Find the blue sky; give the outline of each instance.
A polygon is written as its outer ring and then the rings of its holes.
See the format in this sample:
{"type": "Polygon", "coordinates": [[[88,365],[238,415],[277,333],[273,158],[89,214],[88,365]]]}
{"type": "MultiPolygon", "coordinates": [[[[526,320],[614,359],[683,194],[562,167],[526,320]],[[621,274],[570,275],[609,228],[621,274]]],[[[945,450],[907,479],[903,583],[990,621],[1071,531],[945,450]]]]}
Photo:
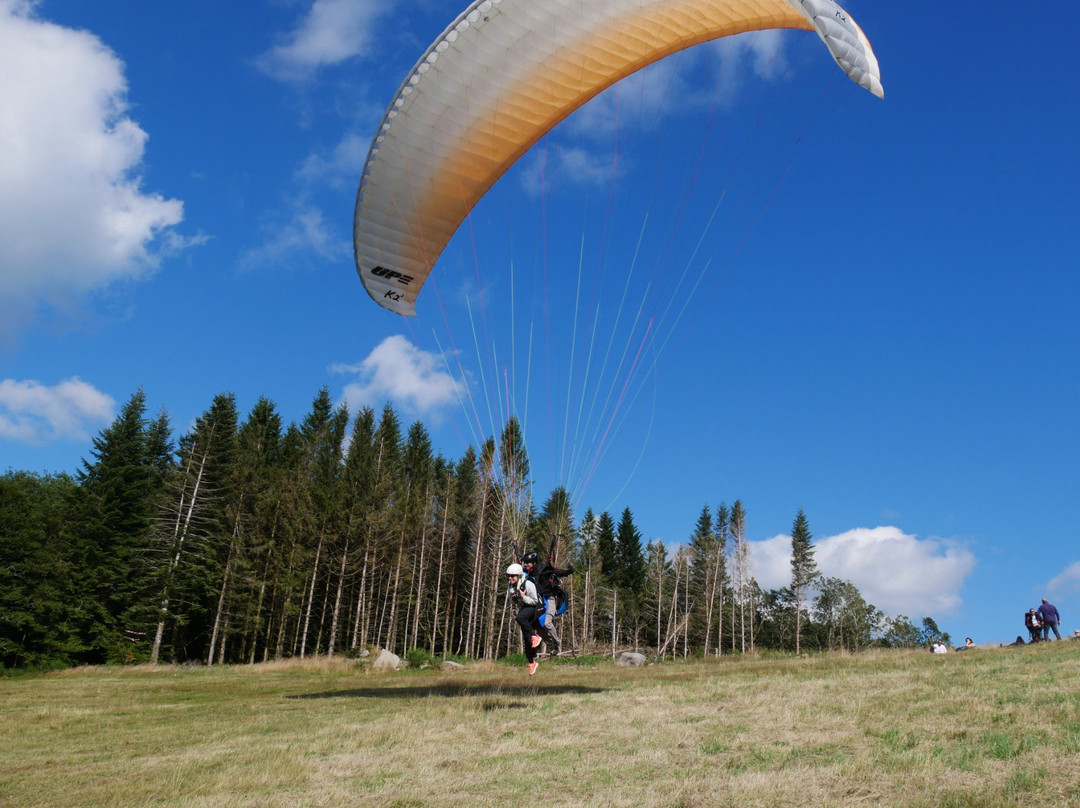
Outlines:
{"type": "Polygon", "coordinates": [[[408,323],[372,304],[352,269],[350,227],[360,166],[386,105],[417,58],[461,9],[454,3],[379,4],[366,0],[114,3],[0,1],[0,468],[73,472],[117,407],[139,388],[183,430],[222,391],[234,392],[243,413],[265,394],[289,420],[301,420],[320,387],[354,406],[392,401],[406,419],[422,418],[441,452],[455,458],[513,411],[525,421],[538,501],[558,482],[570,486],[579,511],[631,508],[646,540],[686,541],[702,506],[741,499],[748,512],[756,577],[767,587],[787,582],[787,535],[798,507],[806,511],[824,573],[853,580],[870,600],[893,614],[933,615],[954,638],[999,643],[1023,633],[1021,614],[1045,595],[1059,604],[1067,630],[1080,627],[1080,561],[1075,506],[1080,500],[1080,367],[1077,116],[1080,79],[1067,64],[1080,9],[1062,3],[1052,26],[1018,19],[1013,6],[949,3],[929,15],[907,5],[854,0],[845,5],[875,46],[886,94],[882,102],[846,81],[811,33],[759,34],[677,55],[598,98],[545,139],[496,185],[450,244],[408,323]],[[670,280],[685,273],[696,292],[681,317],[668,310],[670,280]]]}

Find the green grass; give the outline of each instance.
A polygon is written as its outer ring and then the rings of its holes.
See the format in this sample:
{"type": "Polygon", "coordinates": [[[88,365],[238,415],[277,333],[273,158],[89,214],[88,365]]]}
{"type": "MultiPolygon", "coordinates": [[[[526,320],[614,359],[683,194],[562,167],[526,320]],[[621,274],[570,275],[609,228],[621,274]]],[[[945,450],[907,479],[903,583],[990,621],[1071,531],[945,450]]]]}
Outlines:
{"type": "Polygon", "coordinates": [[[596,658],[585,665],[545,662],[531,679],[521,666],[478,664],[453,674],[431,669],[374,675],[348,660],[232,667],[100,668],[0,679],[0,715],[7,739],[0,747],[0,803],[4,808],[114,806],[206,808],[296,806],[676,806],[1080,806],[1080,643],[1069,641],[1025,648],[998,648],[938,657],[922,652],[703,660],[623,670],[596,658]]]}

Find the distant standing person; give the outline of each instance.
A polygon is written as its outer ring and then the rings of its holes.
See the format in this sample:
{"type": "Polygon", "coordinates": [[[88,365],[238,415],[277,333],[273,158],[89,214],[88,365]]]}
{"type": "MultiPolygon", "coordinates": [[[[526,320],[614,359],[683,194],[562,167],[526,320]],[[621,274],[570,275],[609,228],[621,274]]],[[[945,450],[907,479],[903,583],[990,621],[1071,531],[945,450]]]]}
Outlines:
{"type": "Polygon", "coordinates": [[[1042,625],[1036,609],[1032,608],[1025,614],[1024,623],[1029,632],[1029,642],[1037,642],[1041,637],[1041,631],[1042,625]]]}
{"type": "Polygon", "coordinates": [[[1047,599],[1043,597],[1041,605],[1038,610],[1039,617],[1042,624],[1042,638],[1049,641],[1049,635],[1051,628],[1057,640],[1061,639],[1058,627],[1060,620],[1059,612],[1053,604],[1049,603],[1047,599]]]}

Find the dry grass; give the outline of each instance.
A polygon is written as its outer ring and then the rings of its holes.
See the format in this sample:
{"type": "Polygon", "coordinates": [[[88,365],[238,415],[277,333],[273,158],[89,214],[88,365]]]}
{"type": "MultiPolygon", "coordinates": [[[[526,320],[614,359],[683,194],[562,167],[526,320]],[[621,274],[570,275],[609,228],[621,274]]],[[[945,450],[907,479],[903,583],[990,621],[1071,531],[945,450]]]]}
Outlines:
{"type": "Polygon", "coordinates": [[[453,675],[430,671],[371,674],[346,661],[287,662],[250,667],[84,669],[37,677],[0,680],[0,715],[10,740],[0,750],[0,804],[9,808],[107,806],[182,806],[189,808],[328,806],[572,806],[1020,806],[1080,804],[1080,641],[1021,648],[986,649],[938,658],[925,652],[886,652],[801,659],[748,659],[651,666],[643,670],[544,664],[532,680],[518,667],[486,664],[453,675]]]}

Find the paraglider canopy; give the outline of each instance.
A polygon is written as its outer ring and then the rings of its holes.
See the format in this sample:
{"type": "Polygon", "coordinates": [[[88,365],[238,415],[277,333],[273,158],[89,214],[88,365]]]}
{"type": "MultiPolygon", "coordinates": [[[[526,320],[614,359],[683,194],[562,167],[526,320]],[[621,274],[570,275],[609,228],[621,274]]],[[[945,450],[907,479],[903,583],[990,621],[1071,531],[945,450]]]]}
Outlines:
{"type": "Polygon", "coordinates": [[[470,210],[505,171],[547,132],[590,99],[623,78],[675,52],[703,42],[750,31],[779,28],[816,31],[847,76],[876,95],[883,96],[877,60],[859,26],[833,0],[598,0],[584,4],[574,0],[476,0],[445,30],[410,71],[386,113],[370,149],[359,186],[354,216],[354,249],[357,272],[372,299],[397,314],[415,315],[415,299],[439,256],[470,210]]]}

